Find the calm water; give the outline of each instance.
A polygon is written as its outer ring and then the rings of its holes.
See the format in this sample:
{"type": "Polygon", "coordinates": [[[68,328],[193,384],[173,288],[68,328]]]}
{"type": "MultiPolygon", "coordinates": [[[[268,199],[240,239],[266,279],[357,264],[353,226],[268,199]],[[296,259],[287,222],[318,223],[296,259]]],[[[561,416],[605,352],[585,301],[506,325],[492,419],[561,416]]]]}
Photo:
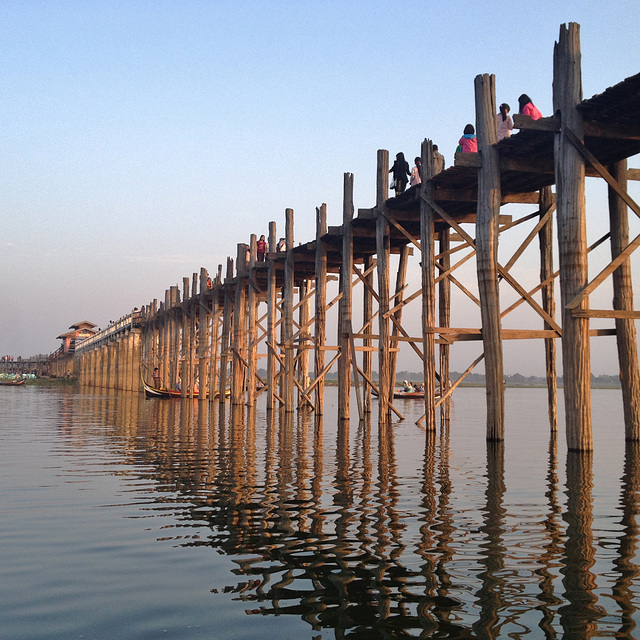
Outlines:
{"type": "Polygon", "coordinates": [[[408,419],[381,432],[376,425],[352,424],[348,434],[337,433],[335,389],[329,389],[324,421],[297,414],[268,416],[262,403],[254,415],[220,416],[216,407],[194,401],[150,400],[127,394],[105,395],[31,387],[20,389],[0,388],[0,638],[194,639],[461,638],[635,638],[640,604],[638,511],[640,504],[640,449],[624,446],[620,391],[593,390],[595,449],[593,456],[567,455],[563,430],[551,439],[546,421],[545,389],[507,389],[507,439],[503,446],[487,446],[484,438],[484,389],[461,389],[455,396],[451,426],[428,440],[417,425],[418,402],[396,401],[408,419]]]}

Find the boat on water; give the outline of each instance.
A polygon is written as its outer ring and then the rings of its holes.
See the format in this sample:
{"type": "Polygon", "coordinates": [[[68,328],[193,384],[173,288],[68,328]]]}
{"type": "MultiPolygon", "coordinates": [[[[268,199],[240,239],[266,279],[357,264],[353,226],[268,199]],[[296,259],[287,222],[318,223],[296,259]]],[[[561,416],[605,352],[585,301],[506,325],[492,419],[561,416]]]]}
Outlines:
{"type": "MultiPolygon", "coordinates": [[[[402,398],[407,399],[424,399],[425,395],[424,385],[411,385],[406,383],[401,387],[394,389],[393,396],[394,399],[402,398]]],[[[436,398],[440,397],[441,393],[438,386],[435,393],[436,398]]],[[[374,390],[372,390],[372,394],[377,397],[378,393],[374,390]]]]}
{"type": "MultiPolygon", "coordinates": [[[[183,393],[179,390],[173,390],[156,388],[146,383],[143,378],[142,382],[144,389],[146,398],[181,398],[183,393]]],[[[230,397],[230,391],[228,388],[225,392],[225,397],[230,397]]],[[[198,392],[194,390],[194,397],[198,397],[198,392]]],[[[214,397],[218,397],[220,392],[216,391],[214,397]]],[[[208,392],[205,396],[208,397],[208,392]]]]}
{"type": "Polygon", "coordinates": [[[0,379],[0,386],[21,386],[26,385],[26,379],[0,379]]]}

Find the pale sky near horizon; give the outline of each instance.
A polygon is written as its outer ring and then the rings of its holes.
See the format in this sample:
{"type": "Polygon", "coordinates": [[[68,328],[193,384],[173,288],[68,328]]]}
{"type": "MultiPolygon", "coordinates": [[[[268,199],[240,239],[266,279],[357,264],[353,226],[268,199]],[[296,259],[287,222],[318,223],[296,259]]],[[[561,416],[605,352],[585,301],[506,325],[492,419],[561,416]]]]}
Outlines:
{"type": "MultiPolygon", "coordinates": [[[[535,3],[414,1],[396,3],[315,1],[61,1],[4,0],[0,5],[0,54],[2,59],[0,169],[0,354],[25,355],[53,352],[60,344],[55,338],[75,322],[88,320],[101,326],[158,297],[203,266],[213,272],[253,233],[267,233],[270,219],[284,231],[284,208],[295,209],[295,241],[309,241],[315,236],[315,207],[326,202],[329,225],[341,224],[343,173],[353,172],[355,209],[374,206],[376,150],[403,151],[409,161],[420,152],[420,142],[427,137],[439,145],[449,167],[464,124],[474,121],[473,77],[484,72],[496,74],[497,102],[507,101],[516,113],[518,95],[528,93],[545,115],[550,114],[553,48],[562,23],[580,23],[584,97],[589,97],[640,71],[640,9],[636,1],[539,1],[535,3]]],[[[542,345],[520,342],[505,353],[505,373],[542,374],[542,345]]],[[[608,337],[592,349],[593,374],[616,374],[615,342],[608,337]]],[[[595,186],[595,215],[587,202],[589,242],[607,230],[605,189],[595,186]]],[[[471,361],[466,354],[451,364],[460,371],[471,361]]],[[[606,249],[594,255],[594,266],[607,259],[606,249]]],[[[610,307],[610,297],[592,302],[593,307],[610,307]]],[[[420,311],[418,306],[406,323],[416,325],[420,311]]],[[[417,259],[409,274],[418,283],[417,259]]],[[[399,367],[420,368],[409,360],[399,367]]]]}

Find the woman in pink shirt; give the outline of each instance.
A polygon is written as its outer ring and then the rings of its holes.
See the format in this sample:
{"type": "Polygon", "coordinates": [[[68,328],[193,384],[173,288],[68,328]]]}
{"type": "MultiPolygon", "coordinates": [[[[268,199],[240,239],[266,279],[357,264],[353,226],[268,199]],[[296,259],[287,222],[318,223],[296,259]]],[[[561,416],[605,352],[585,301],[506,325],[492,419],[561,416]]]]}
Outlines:
{"type": "Polygon", "coordinates": [[[542,118],[542,115],[538,108],[534,105],[528,95],[522,94],[518,99],[520,110],[519,108],[519,112],[524,115],[531,117],[531,119],[536,120],[542,118]]]}

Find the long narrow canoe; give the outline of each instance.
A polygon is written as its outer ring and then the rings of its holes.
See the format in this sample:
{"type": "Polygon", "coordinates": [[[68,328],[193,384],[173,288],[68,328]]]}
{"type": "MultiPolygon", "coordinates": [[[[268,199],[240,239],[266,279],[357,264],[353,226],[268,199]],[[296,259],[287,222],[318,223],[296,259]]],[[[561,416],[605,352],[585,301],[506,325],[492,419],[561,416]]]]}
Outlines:
{"type": "Polygon", "coordinates": [[[26,379],[0,379],[0,386],[21,386],[26,384],[26,379]]]}

